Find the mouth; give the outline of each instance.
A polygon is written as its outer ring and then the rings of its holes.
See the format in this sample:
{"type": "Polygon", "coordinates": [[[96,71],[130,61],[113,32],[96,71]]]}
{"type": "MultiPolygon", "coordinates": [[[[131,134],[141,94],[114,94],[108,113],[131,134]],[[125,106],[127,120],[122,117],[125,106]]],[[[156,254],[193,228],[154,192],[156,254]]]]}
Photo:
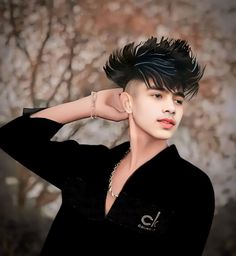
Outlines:
{"type": "Polygon", "coordinates": [[[157,121],[163,124],[168,124],[173,126],[177,123],[172,119],[164,118],[165,119],[160,119],[157,121]]]}

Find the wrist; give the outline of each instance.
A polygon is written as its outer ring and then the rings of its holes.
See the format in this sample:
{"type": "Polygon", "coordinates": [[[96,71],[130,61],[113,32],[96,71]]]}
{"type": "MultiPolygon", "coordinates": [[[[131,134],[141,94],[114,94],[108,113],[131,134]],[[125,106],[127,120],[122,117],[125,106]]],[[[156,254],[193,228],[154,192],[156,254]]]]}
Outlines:
{"type": "Polygon", "coordinates": [[[91,102],[90,111],[90,118],[92,119],[96,119],[97,117],[96,105],[97,99],[97,92],[93,91],[91,91],[90,100],[91,100],[90,104],[91,102]]]}

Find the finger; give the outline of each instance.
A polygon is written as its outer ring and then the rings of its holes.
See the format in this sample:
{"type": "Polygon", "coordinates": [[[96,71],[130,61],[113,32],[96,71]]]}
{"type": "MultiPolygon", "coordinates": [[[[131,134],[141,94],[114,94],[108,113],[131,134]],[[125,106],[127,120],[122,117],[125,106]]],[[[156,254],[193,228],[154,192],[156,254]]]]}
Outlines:
{"type": "Polygon", "coordinates": [[[120,112],[125,112],[125,110],[123,106],[121,101],[120,94],[116,95],[114,97],[114,102],[115,104],[114,105],[116,109],[120,112]]]}
{"type": "Polygon", "coordinates": [[[128,114],[125,112],[122,113],[113,108],[106,108],[105,110],[104,108],[104,113],[106,113],[106,117],[104,115],[104,119],[105,118],[108,118],[109,120],[118,121],[124,120],[128,118],[128,114]]]}
{"type": "Polygon", "coordinates": [[[122,113],[123,120],[124,119],[128,119],[129,115],[129,114],[125,112],[126,113],[122,113]]]}
{"type": "Polygon", "coordinates": [[[117,121],[121,120],[119,121],[128,119],[128,115],[125,111],[125,113],[121,113],[119,114],[117,119],[119,120],[117,121]]]}

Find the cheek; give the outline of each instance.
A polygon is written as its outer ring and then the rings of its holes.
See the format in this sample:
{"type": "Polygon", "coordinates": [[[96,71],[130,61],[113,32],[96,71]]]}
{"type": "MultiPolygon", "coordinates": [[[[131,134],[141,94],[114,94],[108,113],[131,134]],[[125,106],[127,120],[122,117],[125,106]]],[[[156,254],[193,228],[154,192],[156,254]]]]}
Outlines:
{"type": "Polygon", "coordinates": [[[140,124],[140,122],[145,122],[146,118],[147,109],[141,104],[138,105],[138,104],[134,106],[132,110],[133,117],[136,122],[140,124]]]}
{"type": "Polygon", "coordinates": [[[135,101],[133,104],[132,109],[133,115],[138,116],[143,115],[143,114],[146,110],[144,104],[140,101],[135,101]]]}
{"type": "Polygon", "coordinates": [[[183,114],[183,110],[179,110],[177,113],[176,117],[176,121],[180,122],[182,120],[183,114]]]}
{"type": "Polygon", "coordinates": [[[161,106],[160,106],[154,102],[149,100],[143,100],[135,103],[137,104],[133,105],[133,109],[132,109],[135,120],[144,121],[150,124],[151,123],[155,121],[159,118],[162,117],[163,114],[161,110],[161,106]]]}
{"type": "Polygon", "coordinates": [[[144,106],[140,106],[134,109],[133,113],[133,117],[137,125],[138,125],[144,128],[145,127],[147,128],[152,126],[156,119],[157,119],[157,115],[156,111],[152,111],[151,109],[146,106],[142,105],[144,106]]]}

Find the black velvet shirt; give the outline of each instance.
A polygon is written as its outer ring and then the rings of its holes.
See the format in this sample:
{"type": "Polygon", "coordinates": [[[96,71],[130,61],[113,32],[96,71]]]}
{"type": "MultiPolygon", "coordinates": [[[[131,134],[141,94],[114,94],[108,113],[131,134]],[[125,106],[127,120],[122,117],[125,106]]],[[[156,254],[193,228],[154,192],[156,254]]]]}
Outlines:
{"type": "Polygon", "coordinates": [[[50,140],[63,125],[54,121],[43,118],[30,118],[27,114],[17,118],[0,128],[0,145],[3,150],[23,165],[60,189],[62,194],[62,204],[53,222],[42,250],[41,255],[90,255],[94,252],[99,255],[117,255],[121,253],[133,255],[138,254],[163,256],[167,255],[198,256],[202,255],[212,222],[214,211],[214,191],[209,177],[201,170],[180,156],[175,145],[170,145],[140,167],[130,176],[109,212],[105,215],[105,202],[110,174],[114,167],[124,155],[129,147],[129,141],[125,142],[110,149],[104,145],[96,145],[80,144],[72,139],[61,142],[50,140]]]}

